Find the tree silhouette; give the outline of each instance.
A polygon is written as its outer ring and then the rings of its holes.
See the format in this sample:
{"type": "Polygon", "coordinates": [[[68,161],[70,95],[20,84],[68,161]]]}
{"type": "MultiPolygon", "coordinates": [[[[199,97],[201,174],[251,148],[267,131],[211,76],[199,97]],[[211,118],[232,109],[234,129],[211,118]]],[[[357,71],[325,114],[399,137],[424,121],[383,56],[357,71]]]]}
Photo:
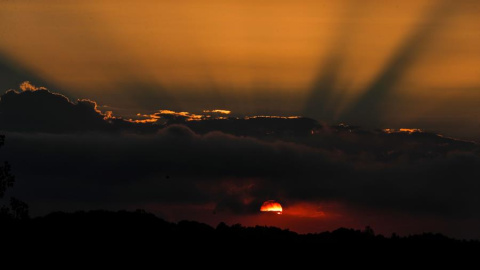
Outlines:
{"type": "MultiPolygon", "coordinates": [[[[9,163],[5,161],[3,165],[0,165],[0,198],[1,200],[4,196],[7,189],[8,188],[13,186],[15,180],[14,176],[10,174],[10,167],[9,163]]],[[[5,139],[5,135],[0,135],[0,147],[2,147],[4,143],[5,139]]]]}
{"type": "Polygon", "coordinates": [[[13,218],[19,220],[28,219],[29,217],[29,209],[28,204],[27,204],[24,202],[13,197],[10,200],[10,207],[12,211],[13,218]]]}
{"type": "Polygon", "coordinates": [[[366,226],[363,232],[365,235],[374,236],[375,236],[374,230],[369,226],[366,226]]]}
{"type": "MultiPolygon", "coordinates": [[[[12,197],[10,199],[10,208],[4,205],[0,207],[0,219],[15,219],[17,220],[28,219],[29,215],[29,209],[28,205],[24,202],[16,198],[12,197]]],[[[12,187],[15,181],[15,177],[10,173],[11,168],[8,162],[5,161],[3,165],[0,165],[0,201],[4,197],[7,189],[12,187]]],[[[5,135],[0,135],[0,147],[4,146],[5,139],[5,135]]]]}

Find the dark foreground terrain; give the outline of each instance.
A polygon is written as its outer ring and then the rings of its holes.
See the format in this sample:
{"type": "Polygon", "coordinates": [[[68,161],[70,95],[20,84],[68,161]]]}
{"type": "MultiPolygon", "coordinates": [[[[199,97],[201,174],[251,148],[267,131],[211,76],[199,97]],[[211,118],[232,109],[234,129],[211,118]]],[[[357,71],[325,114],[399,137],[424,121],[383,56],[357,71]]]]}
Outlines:
{"type": "Polygon", "coordinates": [[[122,211],[117,212],[105,211],[98,211],[67,213],[60,212],[52,213],[43,217],[18,219],[4,216],[1,221],[2,239],[3,246],[8,244],[12,249],[45,251],[51,248],[62,250],[83,250],[87,252],[113,250],[135,252],[189,253],[214,255],[220,252],[250,252],[256,256],[283,256],[287,254],[328,253],[355,253],[382,252],[393,256],[399,251],[425,256],[434,251],[462,253],[465,255],[471,251],[480,251],[480,242],[473,240],[455,240],[439,234],[428,233],[403,237],[375,235],[372,229],[358,230],[341,228],[334,231],[311,234],[301,234],[273,227],[258,226],[254,227],[244,227],[238,224],[231,226],[221,223],[215,228],[205,224],[192,221],[182,221],[178,223],[168,222],[142,210],[132,212],[122,211]]]}

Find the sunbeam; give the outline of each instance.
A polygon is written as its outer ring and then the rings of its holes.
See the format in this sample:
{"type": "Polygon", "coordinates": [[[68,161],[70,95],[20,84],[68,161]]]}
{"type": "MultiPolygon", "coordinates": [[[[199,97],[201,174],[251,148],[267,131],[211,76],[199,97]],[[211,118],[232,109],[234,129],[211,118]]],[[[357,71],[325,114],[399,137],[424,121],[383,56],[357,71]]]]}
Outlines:
{"type": "Polygon", "coordinates": [[[378,127],[383,125],[383,112],[388,109],[388,103],[391,102],[392,92],[403,76],[414,63],[418,56],[423,52],[428,49],[428,45],[432,45],[430,38],[436,32],[441,30],[445,25],[445,23],[454,11],[453,6],[451,1],[442,1],[434,6],[428,13],[423,21],[413,29],[399,48],[393,55],[388,63],[380,72],[374,81],[360,95],[350,108],[349,108],[340,116],[339,120],[346,122],[378,127]]]}

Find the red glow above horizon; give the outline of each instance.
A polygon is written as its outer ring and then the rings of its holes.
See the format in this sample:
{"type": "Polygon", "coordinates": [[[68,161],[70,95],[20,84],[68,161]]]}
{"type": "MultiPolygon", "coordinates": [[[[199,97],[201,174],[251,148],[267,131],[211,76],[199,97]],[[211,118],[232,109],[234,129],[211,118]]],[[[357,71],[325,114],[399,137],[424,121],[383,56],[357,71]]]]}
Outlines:
{"type": "Polygon", "coordinates": [[[274,200],[268,200],[263,203],[260,209],[261,212],[274,212],[278,214],[282,214],[283,210],[282,206],[277,202],[274,200]]]}

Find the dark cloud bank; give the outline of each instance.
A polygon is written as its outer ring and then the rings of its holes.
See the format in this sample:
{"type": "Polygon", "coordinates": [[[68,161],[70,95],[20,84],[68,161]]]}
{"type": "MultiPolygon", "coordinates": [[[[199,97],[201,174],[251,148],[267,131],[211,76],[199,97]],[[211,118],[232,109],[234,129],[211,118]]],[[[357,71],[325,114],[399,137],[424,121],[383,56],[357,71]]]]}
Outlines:
{"type": "Polygon", "coordinates": [[[212,211],[242,214],[256,212],[263,201],[274,198],[287,206],[302,202],[338,202],[351,208],[374,212],[383,211],[456,220],[480,218],[480,163],[479,146],[475,143],[456,140],[431,133],[412,130],[397,131],[365,130],[344,125],[327,126],[306,118],[210,118],[199,121],[188,121],[185,115],[156,113],[157,122],[137,123],[101,113],[93,101],[84,100],[72,103],[65,97],[43,89],[19,92],[9,91],[0,100],[0,127],[7,137],[5,146],[0,152],[2,159],[8,159],[18,180],[15,187],[10,192],[30,203],[34,213],[43,213],[58,209],[121,208],[131,205],[162,203],[167,204],[214,205],[212,211]]]}

